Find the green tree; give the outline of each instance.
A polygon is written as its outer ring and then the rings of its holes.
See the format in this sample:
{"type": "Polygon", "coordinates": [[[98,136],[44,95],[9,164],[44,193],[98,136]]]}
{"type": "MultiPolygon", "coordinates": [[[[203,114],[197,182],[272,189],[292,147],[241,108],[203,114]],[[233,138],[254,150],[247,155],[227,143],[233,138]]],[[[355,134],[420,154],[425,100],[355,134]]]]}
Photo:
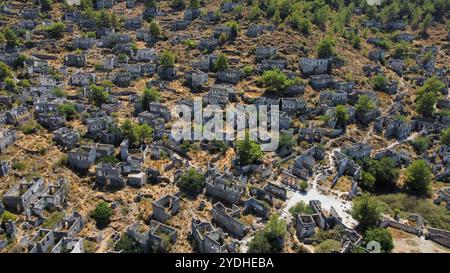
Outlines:
{"type": "Polygon", "coordinates": [[[67,120],[71,120],[77,117],[78,115],[78,113],[73,103],[64,103],[58,106],[58,112],[65,116],[67,120]]]}
{"type": "Polygon", "coordinates": [[[364,163],[366,171],[370,172],[374,176],[376,180],[375,185],[376,190],[380,191],[395,188],[397,180],[399,176],[399,169],[397,168],[394,160],[388,157],[384,157],[378,160],[374,159],[367,159],[364,163]]]}
{"type": "Polygon", "coordinates": [[[344,127],[347,123],[350,118],[350,116],[347,109],[344,105],[339,105],[337,106],[336,107],[336,111],[337,125],[341,127],[344,127]]]}
{"type": "Polygon", "coordinates": [[[179,184],[181,187],[193,192],[199,193],[203,188],[205,185],[205,176],[193,168],[191,168],[181,176],[179,180],[179,184]]]}
{"type": "Polygon", "coordinates": [[[121,125],[120,128],[124,137],[128,139],[129,141],[130,146],[134,146],[139,138],[139,137],[137,134],[137,129],[136,131],[135,126],[130,119],[125,119],[121,125]]]}
{"type": "Polygon", "coordinates": [[[90,85],[91,96],[91,100],[95,106],[100,106],[104,103],[106,103],[109,99],[109,94],[105,89],[103,86],[100,86],[94,84],[90,85]]]}
{"type": "Polygon", "coordinates": [[[228,21],[230,22],[226,22],[226,26],[230,27],[231,29],[231,37],[228,37],[233,39],[237,37],[240,29],[239,23],[235,21],[228,21]]]}
{"type": "Polygon", "coordinates": [[[50,11],[52,8],[52,4],[53,6],[52,0],[41,0],[40,2],[41,10],[45,12],[50,11]]]}
{"type": "Polygon", "coordinates": [[[183,0],[171,0],[171,2],[170,6],[175,10],[181,10],[185,8],[186,6],[185,1],[183,0]]]}
{"type": "Polygon", "coordinates": [[[91,213],[90,215],[96,222],[97,227],[101,229],[105,228],[110,222],[110,219],[113,214],[113,211],[111,207],[106,202],[102,201],[96,207],[91,213]]]}
{"type": "Polygon", "coordinates": [[[427,31],[431,24],[433,19],[431,14],[427,14],[423,20],[419,25],[420,31],[422,35],[427,36],[427,31]]]}
{"type": "Polygon", "coordinates": [[[314,17],[314,21],[317,26],[323,30],[325,30],[325,29],[330,17],[331,11],[330,7],[328,5],[324,5],[315,12],[314,17]]]}
{"type": "Polygon", "coordinates": [[[326,38],[322,40],[321,40],[317,48],[317,54],[318,58],[330,58],[334,56],[335,55],[334,48],[335,43],[334,42],[331,38],[326,38]]]}
{"type": "Polygon", "coordinates": [[[161,56],[160,61],[160,63],[164,69],[173,68],[175,63],[176,57],[174,53],[167,50],[164,50],[164,51],[161,56]]]}
{"type": "Polygon", "coordinates": [[[156,8],[158,7],[158,3],[157,0],[144,0],[144,4],[146,8],[156,8]]]}
{"type": "Polygon", "coordinates": [[[200,7],[200,0],[189,0],[189,4],[188,7],[192,9],[199,9],[200,7]]]}
{"type": "Polygon", "coordinates": [[[12,92],[16,92],[17,90],[17,85],[16,81],[12,78],[9,77],[5,79],[5,89],[12,92]]]}
{"type": "Polygon", "coordinates": [[[66,92],[62,89],[56,86],[51,89],[51,90],[54,96],[55,95],[57,97],[62,98],[60,97],[64,97],[66,96],[66,92]]]}
{"type": "Polygon", "coordinates": [[[409,190],[413,193],[421,196],[425,196],[429,194],[430,190],[430,186],[432,177],[432,173],[425,160],[421,159],[416,160],[409,165],[406,170],[406,185],[409,190]]]}
{"type": "Polygon", "coordinates": [[[160,92],[153,88],[148,88],[146,87],[143,92],[141,99],[141,104],[144,110],[148,111],[149,109],[149,104],[152,102],[157,102],[161,101],[162,97],[160,92]]]}
{"type": "Polygon", "coordinates": [[[357,113],[358,112],[362,112],[362,113],[370,111],[374,109],[375,108],[375,104],[371,98],[368,95],[364,94],[365,95],[361,95],[358,99],[358,101],[356,105],[355,104],[357,113]]]}
{"type": "Polygon", "coordinates": [[[146,123],[142,123],[144,124],[135,127],[136,133],[137,136],[140,141],[141,144],[146,143],[150,143],[152,140],[153,133],[153,129],[146,123]]]}
{"type": "Polygon", "coordinates": [[[283,250],[284,239],[286,235],[286,222],[276,214],[273,214],[270,218],[263,231],[258,232],[249,243],[249,253],[268,253],[279,252],[283,250]]]}
{"type": "Polygon", "coordinates": [[[363,228],[368,228],[376,225],[381,218],[384,208],[383,204],[374,197],[368,194],[363,194],[363,195],[354,199],[353,200],[352,215],[354,219],[358,221],[363,228]]]}
{"type": "Polygon", "coordinates": [[[375,177],[370,173],[368,172],[362,171],[361,173],[360,186],[364,189],[370,192],[371,192],[375,191],[376,181],[375,177]]]}
{"type": "Polygon", "coordinates": [[[404,58],[408,57],[409,51],[409,44],[405,42],[401,42],[399,43],[398,43],[394,51],[394,58],[400,59],[404,59],[404,58]]]}
{"type": "Polygon", "coordinates": [[[423,136],[419,137],[413,141],[411,143],[414,148],[417,152],[417,153],[421,154],[427,150],[430,145],[430,141],[426,136],[423,136]]]}
{"type": "Polygon", "coordinates": [[[364,234],[364,240],[366,244],[372,241],[378,242],[381,246],[381,250],[385,252],[390,252],[394,247],[393,239],[392,236],[387,229],[381,228],[373,228],[366,230],[364,234]]]}
{"type": "Polygon", "coordinates": [[[220,53],[214,66],[216,72],[217,71],[223,71],[227,69],[228,69],[229,61],[226,55],[222,53],[220,53]]]}
{"type": "Polygon", "coordinates": [[[301,214],[313,214],[314,212],[309,204],[307,204],[303,201],[300,201],[290,208],[289,209],[289,214],[290,212],[292,216],[295,217],[300,213],[301,214]]]}
{"type": "Polygon", "coordinates": [[[249,243],[248,246],[249,250],[247,251],[250,253],[271,253],[271,245],[263,232],[259,232],[255,234],[255,235],[249,243]]]}
{"type": "Polygon", "coordinates": [[[149,26],[149,30],[151,34],[155,37],[157,37],[161,35],[161,30],[160,26],[158,22],[153,20],[150,24],[149,26]]]}
{"type": "Polygon", "coordinates": [[[440,137],[441,144],[445,145],[450,146],[450,128],[446,128],[442,133],[441,138],[440,137]]]}
{"type": "Polygon", "coordinates": [[[416,109],[418,113],[424,116],[432,116],[435,111],[435,105],[438,99],[440,92],[447,86],[441,81],[437,77],[433,76],[425,82],[423,86],[418,90],[417,94],[416,105],[416,109]]]}
{"type": "Polygon", "coordinates": [[[436,93],[432,92],[426,92],[428,93],[423,93],[418,95],[416,102],[416,109],[419,114],[430,117],[431,116],[435,113],[435,106],[438,99],[436,93]]]}
{"type": "Polygon", "coordinates": [[[263,156],[263,154],[261,150],[259,145],[254,141],[250,139],[249,134],[247,131],[245,134],[245,139],[237,142],[237,152],[239,160],[239,164],[242,165],[247,165],[256,163],[260,162],[263,156]]]}
{"type": "Polygon", "coordinates": [[[356,35],[352,38],[351,43],[353,47],[354,48],[359,50],[360,48],[361,50],[361,39],[359,35],[356,35]]]}
{"type": "Polygon", "coordinates": [[[15,46],[19,45],[19,41],[15,32],[10,28],[5,28],[7,29],[4,29],[3,33],[6,40],[7,45],[14,46],[15,46]]]}
{"type": "Polygon", "coordinates": [[[6,43],[6,39],[4,33],[2,32],[0,32],[0,45],[2,45],[6,43]]]}
{"type": "Polygon", "coordinates": [[[262,15],[262,12],[258,4],[254,4],[251,9],[250,11],[249,18],[251,21],[255,21],[259,19],[262,15]]]}

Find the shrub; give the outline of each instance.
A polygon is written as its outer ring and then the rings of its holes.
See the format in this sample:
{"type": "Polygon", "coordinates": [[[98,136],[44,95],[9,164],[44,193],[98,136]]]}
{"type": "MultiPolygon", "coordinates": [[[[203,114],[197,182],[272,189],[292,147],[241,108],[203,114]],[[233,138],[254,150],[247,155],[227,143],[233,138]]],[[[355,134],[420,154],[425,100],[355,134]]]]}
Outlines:
{"type": "Polygon", "coordinates": [[[158,3],[157,0],[144,0],[144,4],[146,8],[156,8],[158,7],[158,3]]]}
{"type": "Polygon", "coordinates": [[[228,69],[229,60],[227,58],[225,54],[221,53],[220,53],[215,64],[214,65],[215,71],[223,71],[227,69],[228,69]]]}
{"type": "Polygon", "coordinates": [[[315,249],[315,252],[318,253],[330,253],[337,252],[341,250],[341,244],[340,242],[333,239],[328,239],[318,245],[315,249]]]}
{"type": "Polygon", "coordinates": [[[12,221],[16,221],[17,217],[17,216],[10,212],[5,210],[0,217],[0,223],[3,225],[9,221],[11,220],[12,221]]]}
{"type": "Polygon", "coordinates": [[[107,163],[113,165],[114,165],[120,162],[117,158],[111,155],[109,156],[103,156],[98,159],[97,160],[96,162],[97,164],[102,162],[103,163],[107,163]]]}
{"type": "Polygon", "coordinates": [[[111,207],[105,201],[101,201],[91,213],[90,215],[96,222],[97,227],[101,229],[105,228],[110,222],[110,219],[113,214],[113,211],[111,207]]]}
{"type": "Polygon", "coordinates": [[[66,96],[66,92],[62,89],[58,87],[53,87],[51,90],[53,94],[57,97],[62,97],[66,96]]]}
{"type": "Polygon", "coordinates": [[[26,168],[26,164],[22,162],[17,162],[13,163],[11,167],[12,167],[13,170],[20,171],[24,171],[26,168]]]}
{"type": "Polygon", "coordinates": [[[156,37],[161,35],[161,30],[160,26],[157,21],[152,21],[149,26],[149,30],[152,35],[156,37]]]}
{"type": "Polygon", "coordinates": [[[43,31],[47,33],[47,35],[53,38],[61,38],[66,29],[66,27],[64,23],[60,22],[56,22],[48,26],[43,27],[43,31]]]}
{"type": "Polygon", "coordinates": [[[283,91],[297,84],[301,83],[301,79],[297,77],[293,79],[289,79],[283,72],[278,69],[273,69],[275,70],[268,70],[264,72],[260,79],[259,79],[262,84],[267,87],[269,91],[283,91]]]}
{"type": "Polygon", "coordinates": [[[56,163],[57,166],[62,167],[67,166],[68,162],[68,156],[65,154],[61,155],[61,156],[56,163]]]}
{"type": "Polygon", "coordinates": [[[195,40],[189,39],[186,40],[185,41],[184,39],[183,44],[186,46],[191,49],[195,49],[196,48],[198,44],[195,40]]]}
{"type": "Polygon", "coordinates": [[[434,204],[432,199],[427,198],[427,199],[415,196],[412,196],[405,193],[401,193],[399,194],[393,194],[377,195],[376,198],[381,202],[385,203],[387,208],[386,212],[392,216],[399,213],[401,217],[405,218],[412,214],[417,214],[422,216],[426,221],[428,225],[437,228],[449,230],[450,228],[450,215],[445,207],[446,206],[438,206],[434,204]]]}
{"type": "Polygon", "coordinates": [[[250,65],[245,65],[243,69],[243,71],[245,75],[245,76],[249,76],[253,74],[254,72],[254,66],[250,65]]]}
{"type": "Polygon", "coordinates": [[[32,119],[24,123],[19,126],[19,130],[23,132],[23,133],[27,135],[35,133],[37,130],[41,128],[41,126],[34,120],[32,119]]]}
{"type": "Polygon", "coordinates": [[[265,71],[264,72],[261,78],[261,82],[271,91],[276,91],[283,90],[288,79],[288,77],[281,71],[277,69],[273,70],[269,70],[265,71]]]}
{"type": "Polygon", "coordinates": [[[192,9],[199,9],[200,7],[200,0],[189,0],[189,4],[188,7],[192,9]]]}
{"type": "Polygon", "coordinates": [[[221,140],[217,140],[215,139],[211,141],[212,147],[210,148],[210,152],[214,153],[219,152],[223,152],[227,150],[228,148],[228,147],[227,143],[221,140]]]}
{"type": "Polygon", "coordinates": [[[48,11],[50,11],[52,8],[52,4],[53,6],[52,0],[41,0],[40,2],[41,10],[45,12],[48,11]]]}
{"type": "Polygon", "coordinates": [[[409,45],[405,42],[401,42],[399,43],[398,43],[394,51],[394,58],[400,59],[404,59],[404,58],[408,57],[409,51],[409,45]]]}
{"type": "Polygon", "coordinates": [[[42,228],[47,229],[51,229],[55,227],[64,217],[65,215],[63,211],[54,211],[50,216],[46,218],[42,225],[42,228]]]}
{"type": "Polygon", "coordinates": [[[262,12],[258,5],[256,4],[254,4],[251,9],[250,11],[249,18],[251,21],[255,21],[261,17],[262,16],[262,12]]]}
{"type": "Polygon", "coordinates": [[[382,76],[376,76],[373,80],[373,86],[374,90],[381,91],[385,90],[387,86],[388,83],[386,77],[382,76]]]}
{"type": "Polygon", "coordinates": [[[4,81],[7,77],[8,78],[12,77],[12,72],[9,66],[4,63],[5,62],[0,62],[0,81],[4,81]]]}
{"type": "Polygon", "coordinates": [[[344,105],[339,105],[335,107],[336,111],[337,125],[341,127],[346,125],[348,121],[350,118],[350,116],[347,109],[344,105]]]}
{"type": "Polygon", "coordinates": [[[18,39],[16,34],[12,29],[8,28],[6,28],[3,32],[5,40],[6,40],[7,45],[9,45],[14,46],[19,45],[19,39],[18,39]]]}
{"type": "Polygon", "coordinates": [[[240,28],[239,24],[235,21],[230,21],[226,23],[226,27],[227,26],[231,28],[231,32],[232,38],[233,38],[237,37],[239,32],[240,28]]]}
{"type": "Polygon", "coordinates": [[[185,1],[183,0],[171,0],[171,2],[170,6],[175,10],[181,10],[185,8],[186,6],[185,1]]]}
{"type": "Polygon", "coordinates": [[[140,244],[131,237],[129,235],[125,234],[126,235],[122,236],[120,240],[115,244],[114,249],[117,251],[122,251],[122,253],[143,253],[144,249],[140,246],[140,244]]]}
{"type": "Polygon", "coordinates": [[[354,48],[359,50],[360,48],[361,50],[361,40],[360,36],[356,35],[352,38],[351,43],[353,47],[354,48]]]}

